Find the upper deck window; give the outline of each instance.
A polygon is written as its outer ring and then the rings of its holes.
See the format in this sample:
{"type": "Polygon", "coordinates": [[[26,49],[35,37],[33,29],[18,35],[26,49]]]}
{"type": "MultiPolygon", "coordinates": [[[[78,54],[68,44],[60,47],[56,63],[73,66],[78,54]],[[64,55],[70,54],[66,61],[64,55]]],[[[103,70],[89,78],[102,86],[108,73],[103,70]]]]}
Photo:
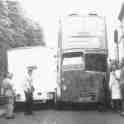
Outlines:
{"type": "Polygon", "coordinates": [[[78,15],[80,16],[70,16],[64,19],[63,18],[62,25],[62,47],[63,49],[78,48],[88,48],[107,49],[106,32],[106,28],[105,19],[103,17],[95,16],[82,16],[78,15]]]}

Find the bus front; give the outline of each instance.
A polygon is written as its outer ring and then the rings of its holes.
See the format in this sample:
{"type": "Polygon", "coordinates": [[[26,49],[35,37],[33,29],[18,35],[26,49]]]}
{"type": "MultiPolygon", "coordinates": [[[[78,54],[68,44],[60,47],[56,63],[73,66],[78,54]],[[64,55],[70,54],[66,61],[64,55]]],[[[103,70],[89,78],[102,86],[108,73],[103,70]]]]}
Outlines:
{"type": "Polygon", "coordinates": [[[81,103],[101,103],[105,101],[105,96],[107,88],[107,61],[108,53],[107,44],[106,27],[104,18],[96,15],[81,16],[79,15],[71,15],[62,22],[61,27],[62,29],[61,34],[61,39],[59,45],[59,55],[60,63],[58,64],[58,68],[60,75],[59,77],[60,81],[58,90],[59,92],[57,99],[57,100],[62,102],[81,103]]]}

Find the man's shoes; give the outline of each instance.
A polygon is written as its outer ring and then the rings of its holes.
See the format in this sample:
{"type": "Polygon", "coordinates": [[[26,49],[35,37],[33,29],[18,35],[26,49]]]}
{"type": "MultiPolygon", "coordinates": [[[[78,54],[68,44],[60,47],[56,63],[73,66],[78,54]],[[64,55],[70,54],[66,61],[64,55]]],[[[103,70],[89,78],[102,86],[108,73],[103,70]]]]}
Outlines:
{"type": "Polygon", "coordinates": [[[29,112],[25,112],[24,115],[30,115],[30,113],[29,112]]]}
{"type": "Polygon", "coordinates": [[[122,112],[121,111],[120,116],[124,116],[124,112],[122,112]]]}
{"type": "Polygon", "coordinates": [[[121,113],[120,109],[119,111],[118,109],[117,113],[121,113]]]}
{"type": "Polygon", "coordinates": [[[24,115],[33,115],[35,113],[31,112],[25,112],[24,115]]]}
{"type": "Polygon", "coordinates": [[[9,116],[11,117],[8,116],[4,118],[9,119],[14,119],[16,117],[14,116],[9,116]]]}

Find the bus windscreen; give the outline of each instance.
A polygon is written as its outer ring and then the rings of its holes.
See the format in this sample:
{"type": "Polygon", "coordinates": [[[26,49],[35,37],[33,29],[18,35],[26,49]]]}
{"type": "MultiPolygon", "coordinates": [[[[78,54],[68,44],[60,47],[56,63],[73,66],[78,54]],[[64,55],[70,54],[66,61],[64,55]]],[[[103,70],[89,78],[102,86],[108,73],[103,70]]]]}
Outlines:
{"type": "Polygon", "coordinates": [[[84,61],[83,58],[84,60],[83,53],[81,52],[69,52],[71,53],[67,53],[63,54],[63,66],[77,65],[84,65],[84,61]]]}
{"type": "Polygon", "coordinates": [[[95,71],[105,72],[107,68],[106,59],[107,56],[104,54],[99,54],[89,53],[85,55],[85,68],[86,70],[95,71]]]}

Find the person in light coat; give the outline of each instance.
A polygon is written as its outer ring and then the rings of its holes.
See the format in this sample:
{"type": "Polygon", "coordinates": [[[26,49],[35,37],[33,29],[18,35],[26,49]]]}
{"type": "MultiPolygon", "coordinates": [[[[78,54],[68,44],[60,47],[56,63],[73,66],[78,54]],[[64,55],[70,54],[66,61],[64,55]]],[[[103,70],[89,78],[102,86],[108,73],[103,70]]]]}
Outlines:
{"type": "Polygon", "coordinates": [[[14,97],[15,95],[13,86],[12,81],[12,77],[13,75],[9,73],[8,72],[5,78],[4,78],[2,83],[1,94],[5,96],[7,98],[8,98],[6,105],[6,119],[13,119],[14,117],[14,97]]]}
{"type": "Polygon", "coordinates": [[[121,97],[120,82],[120,70],[118,69],[117,68],[116,64],[112,64],[112,71],[110,73],[110,77],[109,86],[111,94],[112,103],[112,107],[114,111],[119,112],[120,112],[120,107],[121,97]]]}
{"type": "Polygon", "coordinates": [[[124,58],[122,58],[121,63],[121,69],[120,82],[121,92],[122,96],[121,103],[121,111],[120,115],[123,116],[124,116],[124,58]]]}

